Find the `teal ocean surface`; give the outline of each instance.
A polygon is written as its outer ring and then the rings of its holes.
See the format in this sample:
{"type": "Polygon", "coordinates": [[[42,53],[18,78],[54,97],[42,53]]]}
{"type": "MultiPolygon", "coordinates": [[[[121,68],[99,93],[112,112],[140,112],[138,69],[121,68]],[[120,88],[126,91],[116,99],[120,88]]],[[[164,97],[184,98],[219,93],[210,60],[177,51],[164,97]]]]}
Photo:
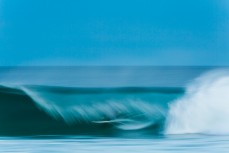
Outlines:
{"type": "Polygon", "coordinates": [[[229,152],[229,112],[228,108],[229,104],[229,69],[226,67],[149,67],[89,67],[0,67],[0,152],[103,152],[101,151],[109,152],[229,152]]]}

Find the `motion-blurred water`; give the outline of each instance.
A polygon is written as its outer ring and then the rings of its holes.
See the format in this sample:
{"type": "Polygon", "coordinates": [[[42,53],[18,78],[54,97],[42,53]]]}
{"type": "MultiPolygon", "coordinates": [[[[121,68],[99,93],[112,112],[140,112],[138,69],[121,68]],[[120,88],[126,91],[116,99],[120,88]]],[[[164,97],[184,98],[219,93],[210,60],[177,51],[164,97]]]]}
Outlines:
{"type": "Polygon", "coordinates": [[[70,153],[68,152],[77,153],[99,153],[103,152],[116,153],[124,153],[128,152],[139,153],[153,153],[151,152],[160,153],[175,153],[179,152],[186,153],[227,153],[229,150],[229,136],[219,136],[197,135],[172,135],[168,136],[156,136],[152,137],[135,139],[119,138],[111,138],[77,137],[54,137],[44,138],[40,137],[34,138],[28,138],[24,137],[20,138],[6,138],[4,137],[0,138],[0,152],[25,153],[52,153],[50,152],[59,153],[70,153]]]}
{"type": "Polygon", "coordinates": [[[107,152],[111,153],[134,152],[188,152],[205,152],[209,153],[214,152],[229,152],[229,122],[228,118],[229,112],[229,68],[203,67],[21,67],[17,68],[9,67],[0,68],[0,152],[18,152],[22,153],[33,152],[37,153],[50,152],[70,152],[83,153],[92,152],[96,153],[107,152]]]}

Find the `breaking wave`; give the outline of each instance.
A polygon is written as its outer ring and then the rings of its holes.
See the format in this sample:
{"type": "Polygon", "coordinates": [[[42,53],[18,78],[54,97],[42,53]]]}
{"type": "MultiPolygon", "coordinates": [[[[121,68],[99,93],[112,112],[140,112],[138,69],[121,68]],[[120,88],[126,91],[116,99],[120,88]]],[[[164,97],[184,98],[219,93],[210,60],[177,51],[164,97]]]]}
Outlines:
{"type": "Polygon", "coordinates": [[[84,88],[56,86],[32,85],[9,85],[5,84],[0,87],[0,135],[91,135],[118,136],[128,134],[133,134],[133,136],[145,134],[184,134],[191,133],[214,134],[229,134],[229,111],[228,107],[229,103],[229,71],[225,69],[212,71],[205,74],[196,79],[188,85],[186,89],[178,87],[125,87],[103,88],[84,88]]]}

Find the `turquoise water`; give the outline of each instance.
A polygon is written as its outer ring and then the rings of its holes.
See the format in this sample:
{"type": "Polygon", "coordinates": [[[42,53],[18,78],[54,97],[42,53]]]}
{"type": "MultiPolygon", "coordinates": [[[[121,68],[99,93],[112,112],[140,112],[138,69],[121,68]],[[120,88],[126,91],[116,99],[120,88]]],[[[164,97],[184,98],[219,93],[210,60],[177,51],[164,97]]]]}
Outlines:
{"type": "Polygon", "coordinates": [[[17,68],[13,67],[1,67],[0,73],[0,152],[113,152],[229,152],[229,113],[228,109],[229,103],[229,72],[228,68],[210,67],[21,67],[17,68]]]}
{"type": "Polygon", "coordinates": [[[197,135],[173,135],[169,136],[157,136],[150,138],[135,139],[121,138],[87,138],[83,137],[81,138],[75,137],[43,138],[42,137],[38,138],[1,138],[0,143],[1,146],[0,151],[3,152],[13,152],[17,153],[28,152],[32,153],[55,152],[61,152],[88,153],[92,153],[90,152],[99,153],[103,152],[116,153],[130,152],[137,153],[142,152],[146,153],[150,153],[154,152],[159,153],[175,153],[180,152],[191,153],[195,152],[196,153],[227,153],[229,149],[229,136],[219,136],[197,135]]]}

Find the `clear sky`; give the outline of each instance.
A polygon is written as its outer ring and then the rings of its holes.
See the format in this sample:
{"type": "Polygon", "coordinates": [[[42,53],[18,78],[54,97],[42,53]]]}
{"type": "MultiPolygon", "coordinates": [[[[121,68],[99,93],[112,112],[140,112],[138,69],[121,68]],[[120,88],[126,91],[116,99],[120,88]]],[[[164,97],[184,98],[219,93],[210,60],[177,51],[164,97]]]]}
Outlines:
{"type": "Polygon", "coordinates": [[[11,65],[15,66],[22,65],[224,65],[229,66],[229,4],[228,0],[0,0],[0,65],[11,65]]]}

